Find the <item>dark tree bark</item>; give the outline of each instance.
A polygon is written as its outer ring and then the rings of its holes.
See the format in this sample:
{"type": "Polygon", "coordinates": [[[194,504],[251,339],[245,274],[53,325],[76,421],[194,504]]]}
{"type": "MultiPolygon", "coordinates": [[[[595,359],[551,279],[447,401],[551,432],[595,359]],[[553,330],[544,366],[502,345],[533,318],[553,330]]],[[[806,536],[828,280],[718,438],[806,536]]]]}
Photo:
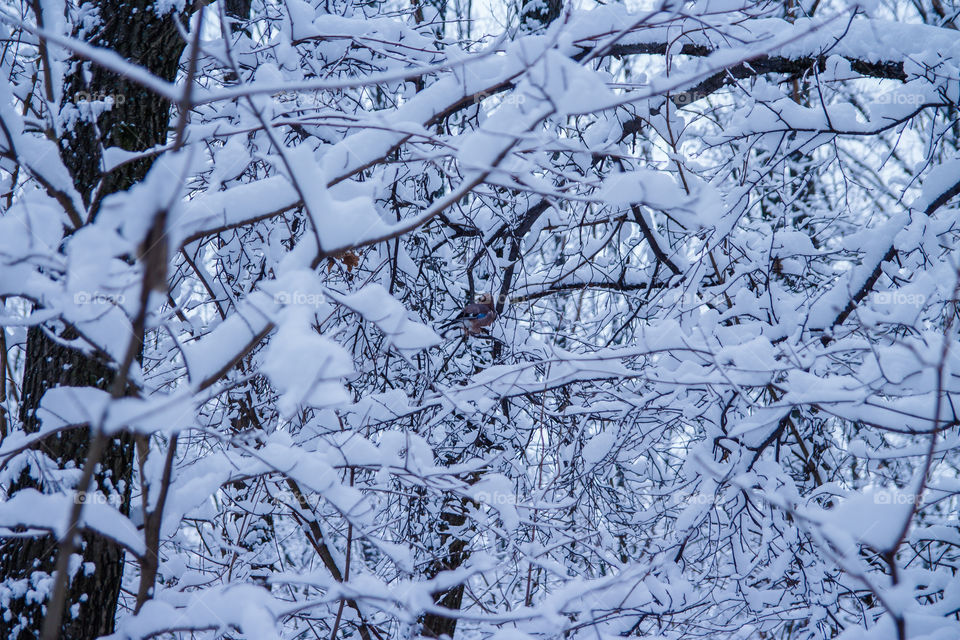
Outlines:
{"type": "Polygon", "coordinates": [[[563,4],[562,0],[522,0],[520,12],[520,24],[523,31],[530,33],[538,33],[544,30],[561,15],[563,8],[563,4]]]}
{"type": "MultiPolygon", "coordinates": [[[[78,120],[61,141],[61,156],[87,208],[85,223],[94,218],[103,198],[143,180],[153,161],[149,158],[128,163],[106,174],[102,170],[102,149],[113,146],[132,151],[146,150],[167,142],[171,104],[124,78],[82,60],[74,60],[64,83],[62,114],[77,116],[76,101],[112,99],[114,105],[94,122],[78,120]]],[[[94,11],[101,19],[89,32],[73,34],[99,47],[110,49],[169,81],[174,81],[184,44],[174,20],[186,20],[184,15],[158,16],[150,0],[95,0],[81,3],[83,11],[94,11]]],[[[20,419],[25,432],[36,432],[39,428],[36,412],[44,392],[57,386],[91,386],[107,390],[116,375],[115,366],[104,359],[90,357],[64,344],[77,336],[70,328],[56,322],[28,330],[20,419]]],[[[84,564],[71,578],[60,638],[89,640],[113,632],[123,570],[124,552],[119,546],[93,532],[84,532],[79,553],[84,564]]],[[[26,590],[10,595],[8,614],[0,615],[0,638],[26,640],[38,637],[45,613],[46,587],[38,583],[53,572],[58,543],[52,536],[33,538],[9,538],[0,543],[0,582],[20,581],[41,588],[41,601],[26,590]]],[[[134,449],[130,435],[116,437],[107,448],[95,475],[97,488],[113,500],[123,514],[128,514],[134,449]]],[[[71,430],[45,441],[41,451],[60,468],[83,467],[90,441],[89,428],[71,430]]],[[[30,486],[44,491],[46,479],[25,471],[9,490],[10,494],[30,486]]]]}
{"type": "MultiPolygon", "coordinates": [[[[100,116],[95,124],[89,121],[78,122],[64,138],[61,155],[93,217],[103,196],[129,188],[144,177],[152,163],[151,157],[126,164],[107,174],[102,174],[102,148],[112,146],[133,151],[150,149],[167,141],[170,116],[170,103],[133,82],[88,62],[76,61],[72,71],[65,79],[62,111],[69,111],[74,103],[87,99],[113,98],[114,107],[100,116]],[[84,79],[85,71],[89,73],[89,83],[84,79]]],[[[176,29],[176,19],[186,24],[186,16],[173,14],[158,17],[150,0],[93,0],[80,5],[96,10],[101,18],[99,26],[86,36],[90,44],[113,50],[121,56],[146,68],[159,77],[169,81],[174,80],[185,43],[176,29]]]]}
{"type": "MultiPolygon", "coordinates": [[[[32,328],[28,334],[25,376],[20,408],[20,419],[26,433],[36,432],[40,427],[35,413],[44,391],[55,386],[93,386],[103,388],[113,378],[113,371],[105,365],[51,339],[39,328],[32,328]]],[[[113,615],[119,593],[123,554],[120,548],[99,536],[84,534],[83,563],[93,563],[94,571],[90,574],[81,571],[74,577],[69,604],[80,603],[79,616],[64,623],[62,638],[91,638],[113,631],[113,615]],[[79,602],[83,593],[87,595],[85,602],[79,602]]],[[[53,571],[58,541],[51,536],[32,538],[11,538],[0,544],[0,574],[3,580],[18,579],[33,583],[53,571]]],[[[114,497],[124,513],[128,512],[130,492],[130,463],[132,452],[130,437],[122,437],[116,441],[103,461],[97,477],[98,488],[106,495],[114,497]]],[[[12,597],[9,603],[10,618],[0,616],[0,637],[22,640],[36,638],[43,620],[44,608],[32,599],[12,597]]],[[[39,452],[52,458],[61,468],[69,462],[82,466],[89,444],[89,429],[77,429],[49,438],[39,452]]],[[[31,487],[43,489],[43,479],[34,478],[26,469],[9,492],[31,487]]]]}
{"type": "MultiPolygon", "coordinates": [[[[444,508],[441,515],[440,536],[441,555],[431,569],[431,577],[435,577],[443,571],[455,570],[463,565],[469,557],[468,544],[464,536],[458,533],[466,523],[465,511],[468,501],[460,499],[444,508]]],[[[454,637],[458,619],[434,613],[426,613],[421,620],[422,635],[429,638],[454,637]]],[[[448,590],[435,594],[435,603],[444,608],[457,612],[461,607],[465,588],[465,584],[461,583],[448,590]]]]}
{"type": "MultiPolygon", "coordinates": [[[[443,572],[457,570],[469,560],[470,554],[469,541],[476,534],[475,525],[467,519],[468,509],[480,507],[477,503],[465,498],[452,498],[442,505],[437,530],[439,541],[435,559],[428,568],[428,578],[433,579],[443,572]]],[[[454,637],[459,619],[436,613],[430,612],[423,615],[420,620],[422,636],[430,638],[454,637]]],[[[465,460],[501,448],[487,436],[482,427],[478,425],[476,440],[458,455],[449,456],[445,462],[449,467],[465,460]]],[[[462,582],[450,588],[433,594],[434,603],[453,612],[461,609],[466,584],[462,582]]],[[[466,478],[468,483],[473,484],[481,479],[481,474],[475,473],[466,478]]]]}
{"type": "Polygon", "coordinates": [[[225,5],[225,13],[236,22],[230,27],[234,33],[244,30],[244,25],[248,20],[252,3],[252,0],[226,0],[225,5]]]}

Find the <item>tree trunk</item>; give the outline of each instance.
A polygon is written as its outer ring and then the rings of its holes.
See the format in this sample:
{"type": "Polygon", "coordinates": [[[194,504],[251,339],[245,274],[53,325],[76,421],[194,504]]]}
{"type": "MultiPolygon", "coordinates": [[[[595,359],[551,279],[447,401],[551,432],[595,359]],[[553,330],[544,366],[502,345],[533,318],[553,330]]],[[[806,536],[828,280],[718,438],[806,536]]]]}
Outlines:
{"type": "Polygon", "coordinates": [[[552,24],[563,13],[563,0],[522,0],[520,4],[520,26],[522,31],[526,33],[540,33],[552,24]]]}
{"type": "MultiPolygon", "coordinates": [[[[438,556],[429,568],[428,574],[429,580],[437,577],[441,572],[457,570],[463,566],[470,558],[469,540],[476,532],[474,524],[467,524],[467,510],[471,507],[475,509],[479,507],[477,503],[465,498],[449,500],[442,508],[438,525],[439,541],[438,556]]],[[[421,617],[421,632],[424,637],[431,638],[454,637],[459,619],[430,612],[421,617]]],[[[433,594],[435,604],[452,611],[459,611],[462,605],[466,584],[462,582],[446,590],[433,594]]],[[[476,441],[462,453],[460,458],[452,457],[445,462],[449,466],[457,464],[468,457],[468,452],[490,451],[495,444],[483,433],[482,427],[478,427],[476,441]]],[[[473,473],[467,480],[471,485],[481,479],[480,474],[473,473]]]]}
{"type": "MultiPolygon", "coordinates": [[[[62,113],[67,118],[78,115],[73,103],[85,100],[112,100],[114,106],[95,121],[76,121],[61,140],[61,156],[93,219],[104,196],[130,187],[145,176],[153,160],[147,157],[103,174],[101,149],[112,146],[131,151],[145,150],[167,142],[170,104],[124,78],[86,62],[75,59],[64,82],[62,113]]],[[[85,16],[92,9],[101,19],[90,31],[73,34],[97,46],[111,49],[168,81],[174,81],[183,45],[172,14],[158,16],[151,1],[96,0],[80,5],[85,16]]],[[[36,412],[44,392],[58,386],[90,386],[106,390],[114,379],[115,367],[60,344],[51,334],[69,341],[76,333],[58,321],[28,330],[20,418],[23,430],[29,433],[39,430],[36,412]]],[[[89,640],[113,632],[123,570],[124,550],[105,538],[86,531],[79,554],[83,563],[71,579],[60,638],[89,640]]],[[[0,543],[0,582],[22,581],[23,588],[8,594],[7,611],[0,615],[0,638],[36,639],[42,624],[58,543],[51,535],[37,538],[9,538],[0,543]]],[[[97,487],[122,513],[128,514],[134,449],[128,433],[115,438],[107,448],[95,475],[97,487]]],[[[89,428],[71,430],[46,440],[40,450],[60,468],[82,468],[90,441],[89,428]]],[[[50,481],[25,470],[9,490],[10,494],[27,487],[56,491],[44,483],[50,481]]]]}
{"type": "MultiPolygon", "coordinates": [[[[466,539],[450,532],[459,531],[466,522],[465,509],[468,501],[463,500],[447,506],[441,514],[441,556],[431,569],[430,578],[435,577],[443,571],[455,570],[461,567],[469,557],[466,539]]],[[[458,619],[434,613],[427,613],[421,618],[422,635],[428,638],[454,637],[458,619]]],[[[436,604],[452,611],[458,611],[461,607],[466,584],[460,583],[445,591],[434,595],[436,604]]]]}

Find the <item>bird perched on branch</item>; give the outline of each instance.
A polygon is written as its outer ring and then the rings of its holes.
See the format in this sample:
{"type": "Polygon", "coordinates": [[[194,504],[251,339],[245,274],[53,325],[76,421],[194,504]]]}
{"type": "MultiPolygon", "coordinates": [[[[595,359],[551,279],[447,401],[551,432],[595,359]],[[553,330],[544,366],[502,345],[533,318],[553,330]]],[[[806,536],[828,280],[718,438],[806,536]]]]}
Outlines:
{"type": "Polygon", "coordinates": [[[448,327],[459,323],[464,329],[464,337],[480,333],[483,329],[493,324],[497,317],[497,313],[493,303],[493,297],[488,293],[481,293],[477,297],[475,302],[466,305],[457,317],[445,323],[442,327],[448,327]]]}

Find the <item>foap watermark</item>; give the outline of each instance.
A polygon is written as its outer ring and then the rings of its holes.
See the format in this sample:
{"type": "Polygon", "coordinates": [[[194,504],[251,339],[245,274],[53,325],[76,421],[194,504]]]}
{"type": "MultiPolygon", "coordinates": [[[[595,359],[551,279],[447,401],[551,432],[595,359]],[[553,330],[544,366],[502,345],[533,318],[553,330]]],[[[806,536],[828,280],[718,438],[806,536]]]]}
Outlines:
{"type": "Polygon", "coordinates": [[[73,103],[81,103],[85,102],[89,103],[96,102],[110,103],[116,105],[123,105],[127,98],[122,94],[116,94],[100,92],[93,92],[81,91],[74,94],[73,99],[73,103]]]}
{"type": "Polygon", "coordinates": [[[921,307],[926,301],[926,297],[922,294],[908,293],[897,291],[883,291],[881,292],[874,292],[871,296],[871,300],[875,305],[894,306],[906,306],[921,307]]]}
{"type": "Polygon", "coordinates": [[[924,96],[917,94],[911,94],[899,92],[890,92],[879,96],[874,100],[878,104],[892,104],[901,105],[918,106],[924,103],[924,96]]]}
{"type": "Polygon", "coordinates": [[[684,496],[679,499],[681,505],[717,505],[722,499],[721,497],[714,495],[702,493],[684,496]]]}
{"type": "Polygon", "coordinates": [[[516,494],[497,492],[479,491],[474,494],[474,500],[479,503],[496,507],[499,506],[515,506],[519,503],[516,494]]]}
{"type": "Polygon", "coordinates": [[[74,303],[78,305],[97,304],[103,304],[120,305],[124,304],[126,299],[124,294],[98,291],[76,291],[73,297],[74,303]]]}
{"type": "Polygon", "coordinates": [[[479,104],[488,98],[495,96],[499,96],[502,104],[515,105],[523,105],[526,101],[526,96],[523,94],[512,92],[502,95],[496,92],[481,92],[474,95],[473,100],[474,104],[479,104]]]}
{"type": "Polygon", "coordinates": [[[919,504],[922,500],[921,496],[911,493],[896,491],[880,491],[873,494],[873,500],[875,504],[898,505],[906,505],[919,504]]]}
{"type": "Polygon", "coordinates": [[[293,305],[312,306],[317,307],[324,303],[325,297],[323,294],[298,291],[282,291],[274,294],[274,302],[281,305],[293,305]]]}
{"type": "Polygon", "coordinates": [[[123,504],[122,496],[113,493],[106,495],[98,491],[93,492],[78,492],[74,494],[74,504],[86,504],[107,505],[119,508],[123,504]]]}

